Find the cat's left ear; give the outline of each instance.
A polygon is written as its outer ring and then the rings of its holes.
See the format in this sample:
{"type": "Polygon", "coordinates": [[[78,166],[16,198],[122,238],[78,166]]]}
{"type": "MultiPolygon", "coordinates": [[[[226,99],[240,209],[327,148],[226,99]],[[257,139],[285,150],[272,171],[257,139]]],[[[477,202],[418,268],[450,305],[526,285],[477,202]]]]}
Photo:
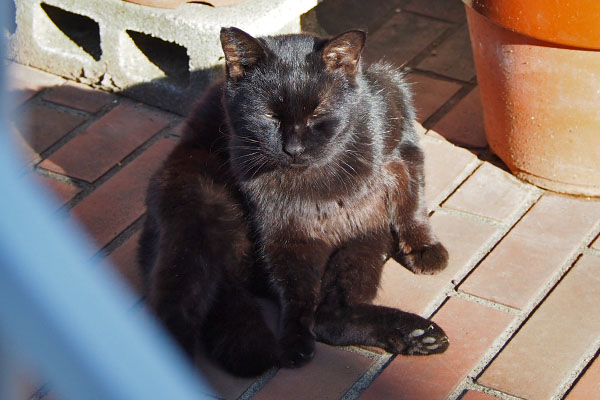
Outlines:
{"type": "Polygon", "coordinates": [[[366,33],[360,30],[353,30],[341,34],[328,41],[324,46],[322,55],[326,68],[330,72],[340,70],[349,76],[354,77],[358,69],[359,61],[366,39],[366,33]]]}
{"type": "Polygon", "coordinates": [[[226,60],[227,74],[230,78],[237,79],[241,78],[244,74],[245,70],[252,67],[257,64],[259,60],[266,56],[266,51],[260,42],[255,38],[243,31],[234,27],[228,28],[221,28],[220,35],[220,39],[226,60]]]}

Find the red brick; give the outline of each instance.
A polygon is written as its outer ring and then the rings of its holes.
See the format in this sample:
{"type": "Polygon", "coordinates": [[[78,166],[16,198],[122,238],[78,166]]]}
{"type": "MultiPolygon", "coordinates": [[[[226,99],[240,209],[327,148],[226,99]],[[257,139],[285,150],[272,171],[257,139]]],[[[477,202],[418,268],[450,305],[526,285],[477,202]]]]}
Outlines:
{"type": "Polygon", "coordinates": [[[433,50],[430,55],[418,64],[417,68],[437,73],[448,77],[465,81],[470,81],[475,75],[475,69],[468,29],[466,25],[462,25],[458,30],[448,37],[433,50]]]}
{"type": "Polygon", "coordinates": [[[273,379],[256,395],[254,399],[284,399],[288,400],[321,399],[339,399],[372,365],[373,361],[359,354],[350,352],[323,344],[318,342],[314,360],[300,369],[281,369],[273,379]]]}
{"type": "Polygon", "coordinates": [[[598,279],[598,268],[600,264],[600,256],[584,255],[536,311],[480,377],[479,383],[513,395],[529,399],[545,399],[554,398],[560,391],[562,383],[579,364],[586,355],[595,350],[596,343],[600,340],[600,316],[597,311],[600,300],[600,279],[598,279]]]}
{"type": "Polygon", "coordinates": [[[506,221],[521,209],[534,191],[533,187],[522,183],[506,172],[486,162],[481,165],[457,190],[442,206],[502,221],[506,221]]]}
{"type": "Polygon", "coordinates": [[[74,129],[82,124],[86,119],[81,116],[68,113],[49,106],[37,104],[34,104],[27,107],[23,116],[16,121],[16,125],[18,132],[33,151],[38,154],[43,152],[74,129]]]}
{"type": "Polygon", "coordinates": [[[33,179],[34,179],[42,185],[52,193],[60,206],[64,205],[72,199],[79,193],[82,192],[80,188],[72,184],[65,183],[49,177],[31,172],[28,176],[33,179]]]}
{"type": "Polygon", "coordinates": [[[424,122],[459,90],[461,86],[455,83],[429,77],[425,75],[417,73],[411,73],[407,75],[407,80],[411,83],[414,94],[414,100],[417,113],[417,121],[424,122]]]}
{"type": "Polygon", "coordinates": [[[444,141],[426,136],[422,138],[421,143],[425,153],[425,180],[426,182],[425,193],[429,209],[432,209],[440,203],[466,178],[469,173],[475,169],[479,162],[473,154],[466,150],[462,149],[444,141]]]}
{"type": "Polygon", "coordinates": [[[509,325],[514,317],[509,314],[471,302],[456,298],[451,298],[433,318],[446,332],[450,340],[450,346],[444,354],[428,356],[397,356],[394,360],[370,386],[361,398],[366,400],[395,399],[411,400],[438,399],[445,399],[476,365],[494,341],[509,325]]]}
{"type": "Polygon", "coordinates": [[[8,79],[6,83],[9,95],[13,96],[12,103],[17,106],[27,101],[38,92],[48,87],[61,85],[65,80],[57,76],[49,74],[40,70],[14,63],[9,63],[7,70],[8,79]]]}
{"type": "Polygon", "coordinates": [[[397,66],[401,66],[407,63],[422,51],[433,41],[443,33],[450,25],[446,23],[404,13],[397,13],[390,18],[384,25],[368,38],[364,53],[364,57],[368,63],[377,61],[385,57],[385,59],[392,62],[397,66]]]}
{"type": "Polygon", "coordinates": [[[71,214],[87,228],[99,249],[107,244],[122,231],[141,216],[145,211],[144,199],[148,181],[151,175],[158,167],[174,146],[176,142],[166,139],[159,141],[84,199],[73,208],[71,214]]]}
{"type": "Polygon", "coordinates": [[[600,393],[600,358],[597,358],[585,372],[581,379],[577,382],[572,390],[565,399],[567,400],[587,400],[592,399],[600,393]]]}
{"type": "Polygon", "coordinates": [[[89,86],[69,81],[63,85],[46,91],[42,95],[42,99],[55,103],[93,113],[97,112],[105,106],[117,100],[116,96],[100,90],[90,88],[89,86]]]}
{"type": "Polygon", "coordinates": [[[171,118],[169,114],[155,110],[133,102],[125,101],[93,124],[83,133],[75,137],[39,165],[44,168],[52,171],[92,182],[99,178],[116,164],[168,124],[171,118]]]}
{"type": "Polygon", "coordinates": [[[476,262],[483,257],[486,249],[490,247],[498,233],[498,228],[475,220],[441,212],[436,212],[430,219],[434,232],[449,251],[450,256],[448,268],[436,275],[420,275],[414,274],[393,260],[388,261],[384,269],[381,285],[375,303],[398,308],[423,315],[428,315],[434,310],[430,309],[437,304],[443,297],[447,289],[453,286],[453,281],[458,280],[465,276],[476,262]]]}
{"type": "Polygon", "coordinates": [[[461,400],[493,400],[497,399],[497,398],[481,392],[475,391],[467,391],[463,397],[462,396],[461,400]]]}
{"type": "Polygon", "coordinates": [[[509,233],[459,288],[463,292],[516,308],[524,310],[534,298],[542,293],[567,261],[576,255],[584,241],[596,228],[600,219],[600,201],[593,201],[577,198],[546,194],[537,203],[509,233]]]}
{"type": "Polygon", "coordinates": [[[435,124],[433,128],[437,133],[453,143],[469,147],[480,148],[488,146],[483,125],[483,118],[479,87],[476,87],[464,98],[457,104],[439,121],[435,124]]]}
{"type": "Polygon", "coordinates": [[[382,0],[370,0],[366,2],[363,0],[345,0],[343,1],[323,1],[310,11],[303,18],[303,26],[307,17],[314,20],[318,26],[316,30],[323,29],[331,35],[336,35],[345,31],[355,29],[362,29],[369,33],[375,33],[382,25],[394,12],[397,8],[396,1],[382,0]]]}
{"type": "Polygon", "coordinates": [[[137,247],[141,231],[141,230],[135,233],[110,254],[109,260],[115,268],[121,275],[135,292],[141,295],[143,288],[143,280],[137,259],[137,247]]]}
{"type": "Polygon", "coordinates": [[[452,22],[460,22],[465,20],[465,13],[463,3],[457,0],[429,0],[425,1],[421,0],[411,0],[404,8],[405,10],[441,19],[452,22]]]}

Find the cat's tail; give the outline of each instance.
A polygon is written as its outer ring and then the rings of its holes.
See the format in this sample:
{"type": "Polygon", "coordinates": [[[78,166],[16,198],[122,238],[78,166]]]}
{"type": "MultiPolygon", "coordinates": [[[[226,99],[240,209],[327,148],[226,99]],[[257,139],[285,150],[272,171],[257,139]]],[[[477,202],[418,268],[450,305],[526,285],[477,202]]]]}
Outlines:
{"type": "Polygon", "coordinates": [[[274,334],[268,326],[261,311],[259,303],[251,294],[241,287],[229,286],[220,290],[205,321],[203,329],[203,341],[207,355],[229,372],[242,377],[254,377],[277,365],[277,342],[274,334]]]}

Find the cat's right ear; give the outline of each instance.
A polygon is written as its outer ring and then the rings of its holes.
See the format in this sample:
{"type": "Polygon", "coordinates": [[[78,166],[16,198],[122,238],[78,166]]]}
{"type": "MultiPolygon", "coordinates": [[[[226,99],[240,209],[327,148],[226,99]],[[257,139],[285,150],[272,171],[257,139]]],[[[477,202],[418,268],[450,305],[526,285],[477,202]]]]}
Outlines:
{"type": "Polygon", "coordinates": [[[242,78],[246,70],[257,64],[260,59],[266,56],[266,51],[259,41],[245,32],[234,27],[228,28],[221,28],[220,35],[221,44],[224,52],[226,63],[227,76],[235,80],[242,78]]]}
{"type": "Polygon", "coordinates": [[[359,61],[366,39],[366,32],[359,30],[352,30],[341,34],[328,41],[324,47],[322,56],[326,66],[327,71],[331,72],[336,71],[341,71],[348,76],[354,77],[358,69],[359,61]]]}

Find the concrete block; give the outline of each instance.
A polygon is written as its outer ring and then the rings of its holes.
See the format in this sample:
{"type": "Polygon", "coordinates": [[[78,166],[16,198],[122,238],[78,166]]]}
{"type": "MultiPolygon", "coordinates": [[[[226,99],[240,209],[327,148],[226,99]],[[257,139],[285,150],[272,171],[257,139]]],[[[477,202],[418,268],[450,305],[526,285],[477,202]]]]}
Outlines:
{"type": "Polygon", "coordinates": [[[17,62],[44,70],[103,89],[119,92],[153,105],[184,115],[190,105],[210,82],[222,75],[222,52],[219,41],[219,31],[222,26],[236,26],[256,36],[300,32],[300,16],[316,5],[318,0],[251,0],[230,6],[212,7],[199,3],[184,4],[175,9],[154,8],[117,0],[14,0],[16,27],[9,28],[5,33],[8,37],[8,56],[17,62]]]}

